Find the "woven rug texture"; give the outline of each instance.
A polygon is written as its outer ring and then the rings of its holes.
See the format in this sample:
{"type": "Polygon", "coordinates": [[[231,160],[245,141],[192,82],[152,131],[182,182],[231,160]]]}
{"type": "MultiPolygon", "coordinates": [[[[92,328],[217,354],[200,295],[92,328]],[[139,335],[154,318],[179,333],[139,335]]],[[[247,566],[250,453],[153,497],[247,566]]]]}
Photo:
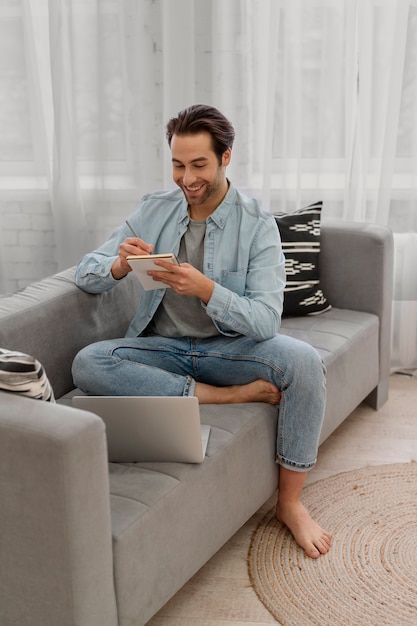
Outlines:
{"type": "Polygon", "coordinates": [[[298,547],[289,531],[277,521],[274,510],[269,511],[253,534],[248,556],[249,576],[258,597],[281,626],[417,626],[417,462],[373,467],[342,473],[306,486],[302,499],[315,520],[333,535],[331,551],[317,559],[311,559],[298,547]]]}

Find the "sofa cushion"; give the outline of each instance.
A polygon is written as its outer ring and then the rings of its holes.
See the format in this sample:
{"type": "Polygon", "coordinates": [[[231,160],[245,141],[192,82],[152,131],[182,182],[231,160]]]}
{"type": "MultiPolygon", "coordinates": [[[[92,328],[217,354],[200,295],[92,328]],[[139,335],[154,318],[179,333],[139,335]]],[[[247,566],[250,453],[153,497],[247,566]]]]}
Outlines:
{"type": "Polygon", "coordinates": [[[321,228],[321,215],[322,203],[321,201],[289,214],[282,213],[274,215],[280,232],[283,250],[285,257],[285,267],[287,278],[284,295],[283,316],[309,315],[320,313],[329,309],[330,305],[323,291],[320,283],[319,264],[321,228]]]}
{"type": "Polygon", "coordinates": [[[211,426],[206,459],[203,464],[162,463],[109,464],[114,556],[114,576],[120,624],[136,624],[130,616],[141,615],[140,625],[146,622],[160,607],[162,602],[173,595],[245,522],[275,491],[279,479],[275,456],[277,408],[265,403],[256,404],[206,405],[201,406],[201,420],[211,426]],[[236,480],[241,487],[236,490],[236,480]]]}
{"type": "Polygon", "coordinates": [[[49,380],[41,363],[33,357],[24,353],[0,348],[0,390],[11,393],[20,394],[27,397],[53,402],[55,401],[54,394],[49,380]]]}
{"type": "Polygon", "coordinates": [[[311,344],[318,352],[322,358],[327,371],[326,378],[328,393],[325,416],[320,438],[320,444],[329,436],[356,407],[359,402],[365,399],[371,389],[377,385],[379,376],[379,355],[378,351],[379,321],[378,316],[365,312],[333,307],[322,315],[289,317],[283,320],[280,332],[311,344]]]}

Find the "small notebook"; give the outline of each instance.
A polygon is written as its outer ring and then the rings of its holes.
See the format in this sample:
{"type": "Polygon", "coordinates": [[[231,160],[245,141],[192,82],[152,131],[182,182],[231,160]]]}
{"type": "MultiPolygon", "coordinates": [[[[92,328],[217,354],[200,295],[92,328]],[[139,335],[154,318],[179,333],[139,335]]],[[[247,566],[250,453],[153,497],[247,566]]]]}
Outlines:
{"type": "Polygon", "coordinates": [[[95,413],[104,420],[106,427],[108,457],[110,462],[178,462],[201,463],[204,459],[210,432],[210,426],[200,424],[199,400],[193,396],[177,396],[173,397],[147,396],[74,396],[72,400],[74,407],[95,413]]]}
{"type": "Polygon", "coordinates": [[[165,269],[154,264],[154,260],[157,259],[168,261],[176,265],[180,265],[176,256],[172,253],[165,254],[141,255],[136,256],[132,255],[127,257],[127,261],[138,278],[145,290],[152,290],[170,287],[161,281],[156,281],[146,273],[149,270],[167,271],[165,269]]]}

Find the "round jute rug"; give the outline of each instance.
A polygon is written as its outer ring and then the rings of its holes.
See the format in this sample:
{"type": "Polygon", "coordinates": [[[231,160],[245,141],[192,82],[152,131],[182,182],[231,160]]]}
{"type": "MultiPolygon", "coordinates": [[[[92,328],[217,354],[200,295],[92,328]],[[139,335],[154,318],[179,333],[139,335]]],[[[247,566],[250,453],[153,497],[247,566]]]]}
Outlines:
{"type": "Polygon", "coordinates": [[[296,544],[288,530],[277,521],[273,509],[266,515],[253,535],[249,552],[249,573],[253,587],[264,605],[282,626],[417,626],[417,462],[373,467],[339,474],[307,486],[304,491],[303,501],[314,518],[334,536],[330,552],[316,559],[309,558],[296,544]]]}

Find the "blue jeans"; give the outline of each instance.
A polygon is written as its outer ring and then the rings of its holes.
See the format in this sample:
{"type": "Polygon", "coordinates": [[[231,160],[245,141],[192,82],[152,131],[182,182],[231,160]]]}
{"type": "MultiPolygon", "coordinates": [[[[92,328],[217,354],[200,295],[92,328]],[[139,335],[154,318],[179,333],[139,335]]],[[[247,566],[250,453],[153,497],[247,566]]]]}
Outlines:
{"type": "Polygon", "coordinates": [[[324,365],[316,350],[306,343],[284,335],[279,334],[271,339],[259,342],[244,336],[233,338],[220,336],[204,339],[198,339],[189,337],[169,338],[158,336],[147,336],[103,341],[87,346],[76,355],[73,365],[73,376],[75,385],[87,393],[93,395],[159,395],[170,396],[193,395],[196,381],[216,386],[225,386],[248,383],[260,378],[269,381],[281,390],[282,395],[279,407],[276,449],[276,460],[280,465],[296,471],[306,471],[312,468],[316,461],[319,437],[325,408],[326,394],[324,365]]]}

